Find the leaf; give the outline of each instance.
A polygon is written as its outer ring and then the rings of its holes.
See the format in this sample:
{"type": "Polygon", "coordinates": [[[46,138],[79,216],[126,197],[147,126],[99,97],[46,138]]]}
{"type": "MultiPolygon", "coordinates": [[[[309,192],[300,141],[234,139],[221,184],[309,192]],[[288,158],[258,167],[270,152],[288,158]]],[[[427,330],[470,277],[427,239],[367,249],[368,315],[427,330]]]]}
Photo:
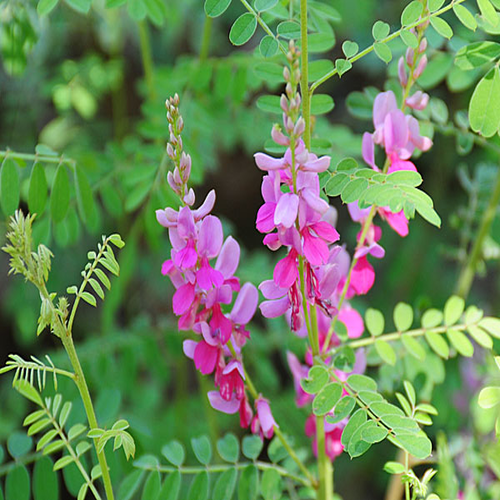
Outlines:
{"type": "Polygon", "coordinates": [[[412,409],[410,404],[406,398],[405,396],[398,392],[396,392],[396,396],[400,405],[403,409],[406,414],[406,415],[410,416],[412,413],[412,409]]]}
{"type": "Polygon", "coordinates": [[[205,470],[195,476],[191,483],[187,497],[187,500],[208,500],[209,492],[209,479],[208,474],[205,470]]]}
{"type": "Polygon", "coordinates": [[[87,496],[88,487],[88,483],[84,482],[81,486],[78,493],[77,500],[85,500],[86,494],[87,496]]]}
{"type": "Polygon", "coordinates": [[[358,409],[350,418],[347,424],[342,433],[341,438],[341,442],[344,447],[347,447],[351,438],[354,433],[362,424],[366,422],[367,418],[366,412],[362,409],[358,409]]]}
{"type": "Polygon", "coordinates": [[[282,112],[280,105],[280,97],[276,96],[265,95],[258,98],[256,102],[257,107],[263,111],[277,114],[281,114],[282,112]]]}
{"type": "Polygon", "coordinates": [[[145,483],[142,495],[141,500],[158,500],[161,486],[161,480],[160,475],[158,471],[151,471],[145,483]]]}
{"type": "Polygon", "coordinates": [[[488,23],[492,25],[492,26],[496,26],[498,22],[498,19],[496,11],[492,4],[489,0],[477,0],[477,4],[482,15],[488,23]]]}
{"type": "Polygon", "coordinates": [[[342,394],[342,386],[338,383],[334,382],[328,384],[324,387],[321,390],[314,398],[312,407],[313,409],[313,413],[317,416],[321,416],[326,414],[330,412],[333,408],[340,398],[342,394]]]}
{"type": "Polygon", "coordinates": [[[104,292],[100,284],[94,278],[90,278],[89,281],[89,283],[98,296],[103,300],[104,300],[104,292]]]}
{"type": "Polygon", "coordinates": [[[76,447],[75,451],[76,451],[77,456],[80,456],[87,452],[92,447],[90,443],[86,441],[80,441],[76,447]]]}
{"type": "Polygon", "coordinates": [[[0,172],[0,204],[5,215],[9,216],[13,214],[18,207],[20,198],[20,181],[19,174],[16,162],[10,158],[7,157],[2,164],[0,172]]]}
{"type": "Polygon", "coordinates": [[[243,469],[238,482],[238,500],[256,500],[258,495],[259,485],[259,476],[257,468],[254,465],[250,465],[243,469]]]}
{"type": "Polygon", "coordinates": [[[12,432],[8,438],[7,443],[7,448],[11,456],[16,459],[26,454],[31,450],[32,444],[32,438],[28,437],[24,432],[12,432]]]}
{"type": "Polygon", "coordinates": [[[325,191],[328,196],[334,197],[340,195],[347,184],[351,179],[345,174],[337,173],[331,177],[328,181],[325,187],[325,191]]]}
{"type": "Polygon", "coordinates": [[[405,390],[405,391],[412,406],[413,407],[415,406],[416,402],[416,395],[415,390],[412,384],[408,381],[404,381],[403,383],[405,390]]]}
{"type": "Polygon", "coordinates": [[[491,335],[496,338],[500,338],[500,319],[492,317],[485,317],[479,322],[479,326],[487,331],[491,335]]]}
{"type": "Polygon", "coordinates": [[[45,209],[48,193],[48,187],[43,166],[39,163],[35,163],[31,172],[28,196],[28,203],[29,211],[33,214],[41,215],[45,209]]]}
{"type": "Polygon", "coordinates": [[[385,322],[383,314],[378,310],[369,307],[365,313],[365,324],[369,332],[373,336],[378,336],[382,334],[385,326],[385,322]]]}
{"type": "Polygon", "coordinates": [[[244,436],[242,443],[242,451],[244,456],[251,460],[256,460],[262,451],[263,443],[261,439],[257,436],[253,435],[251,436],[244,436]]]}
{"type": "Polygon", "coordinates": [[[255,32],[257,25],[257,21],[253,14],[247,12],[238,17],[232,26],[229,34],[229,38],[232,44],[236,46],[240,46],[244,44],[252,37],[255,32]]]}
{"type": "Polygon", "coordinates": [[[449,347],[446,341],[443,336],[435,332],[425,332],[425,336],[427,341],[432,349],[441,357],[445,359],[449,358],[449,347]]]}
{"type": "Polygon", "coordinates": [[[342,50],[346,58],[351,58],[355,56],[358,52],[359,51],[359,47],[357,43],[347,40],[342,44],[342,50]]]}
{"type": "Polygon", "coordinates": [[[214,18],[219,16],[223,14],[227,9],[231,3],[232,0],[205,0],[204,9],[207,16],[214,18]]]}
{"type": "Polygon", "coordinates": [[[396,437],[396,439],[406,451],[415,457],[423,460],[431,454],[432,450],[432,443],[423,432],[418,434],[413,433],[409,432],[400,432],[396,437]]]}
{"type": "Polygon", "coordinates": [[[408,4],[405,8],[402,13],[401,18],[401,22],[402,26],[407,26],[416,22],[420,17],[422,13],[423,9],[423,5],[419,0],[415,0],[408,4]]]}
{"type": "Polygon", "coordinates": [[[126,476],[121,483],[119,487],[117,496],[117,500],[131,500],[138,489],[143,479],[145,472],[144,470],[135,470],[126,476]]]}
{"type": "Polygon", "coordinates": [[[430,309],[425,311],[422,317],[421,323],[423,327],[427,329],[436,327],[442,324],[443,320],[443,313],[437,309],[430,309]]]}
{"type": "Polygon", "coordinates": [[[5,500],[30,500],[30,477],[28,471],[25,466],[20,464],[11,469],[8,473],[5,482],[5,500]]]}
{"type": "Polygon", "coordinates": [[[471,12],[464,6],[459,4],[453,4],[453,10],[455,14],[461,23],[467,28],[473,31],[477,30],[477,22],[475,18],[471,12]]]}
{"type": "Polygon", "coordinates": [[[476,342],[482,347],[488,349],[492,349],[493,345],[493,341],[491,337],[482,329],[474,325],[469,325],[467,329],[469,333],[476,342]]]}
{"type": "Polygon", "coordinates": [[[456,296],[451,296],[447,301],[444,308],[444,317],[445,325],[449,326],[455,324],[460,319],[465,307],[465,303],[463,298],[456,296]]]}
{"type": "Polygon", "coordinates": [[[342,201],[345,203],[350,203],[355,201],[359,199],[360,197],[368,187],[368,181],[365,179],[355,179],[348,182],[344,188],[341,194],[342,201]]]}
{"type": "Polygon", "coordinates": [[[51,429],[51,430],[47,432],[41,437],[36,446],[36,451],[40,451],[43,447],[51,442],[57,435],[57,430],[55,429],[51,429]]]}
{"type": "Polygon", "coordinates": [[[71,441],[75,439],[82,434],[86,430],[86,426],[80,423],[77,423],[70,428],[68,432],[68,440],[71,441]]]}
{"type": "Polygon", "coordinates": [[[210,441],[207,436],[204,435],[197,438],[192,438],[191,443],[193,450],[198,461],[204,465],[208,465],[210,462],[212,454],[212,450],[210,441]]]}
{"type": "Polygon", "coordinates": [[[401,339],[402,343],[409,354],[410,354],[418,360],[423,361],[426,355],[425,350],[417,340],[409,335],[402,335],[401,339]]]}
{"type": "Polygon", "coordinates": [[[167,476],[163,483],[159,496],[159,500],[177,500],[179,495],[182,479],[179,471],[175,471],[167,476]]]}
{"type": "Polygon", "coordinates": [[[451,39],[453,35],[453,31],[450,25],[443,19],[439,17],[433,17],[429,19],[432,26],[439,34],[445,38],[450,39],[451,39]]]}
{"type": "Polygon", "coordinates": [[[296,39],[300,38],[301,32],[299,23],[292,21],[285,21],[278,24],[277,28],[277,32],[280,37],[287,39],[296,39]]]}
{"type": "Polygon", "coordinates": [[[46,415],[46,414],[45,410],[37,410],[26,417],[23,422],[23,426],[25,426],[29,425],[38,420],[42,417],[46,415]]]}
{"type": "Polygon", "coordinates": [[[331,111],[334,107],[334,102],[331,96],[324,94],[313,94],[311,101],[311,114],[316,115],[325,114],[331,111]]]}
{"type": "Polygon", "coordinates": [[[339,77],[340,77],[352,68],[352,63],[348,60],[341,59],[337,59],[335,62],[335,67],[338,73],[339,77]]]}
{"type": "Polygon", "coordinates": [[[451,329],[447,331],[447,335],[450,342],[460,355],[467,357],[472,357],[474,349],[472,344],[469,340],[464,333],[458,330],[451,329]]]}
{"type": "Polygon", "coordinates": [[[24,397],[35,403],[40,406],[44,406],[43,405],[41,397],[39,393],[27,380],[23,379],[18,379],[12,386],[24,397]]]}
{"type": "Polygon", "coordinates": [[[62,221],[65,217],[69,208],[70,192],[69,176],[64,164],[60,164],[57,169],[51,192],[50,200],[51,218],[57,223],[62,221]]]}
{"type": "Polygon", "coordinates": [[[95,273],[103,285],[109,290],[110,290],[111,286],[110,280],[109,279],[101,269],[97,268],[95,269],[94,270],[94,274],[95,273]]]}
{"type": "Polygon", "coordinates": [[[60,450],[64,448],[65,444],[63,440],[56,440],[49,444],[43,448],[43,455],[47,455],[51,453],[53,453],[60,450]]]}
{"type": "Polygon", "coordinates": [[[414,171],[410,171],[400,170],[401,171],[396,171],[388,175],[386,179],[388,183],[401,184],[414,187],[419,186],[422,182],[422,178],[419,173],[414,171]]]}
{"type": "Polygon", "coordinates": [[[217,449],[219,454],[224,461],[236,463],[239,457],[239,444],[238,440],[234,434],[228,433],[222,438],[217,441],[217,449]]]}
{"type": "Polygon", "coordinates": [[[367,425],[371,422],[374,424],[373,420],[364,424],[361,428],[360,431],[362,439],[368,443],[372,444],[377,443],[381,441],[387,437],[388,433],[387,429],[376,425],[367,425]]]}
{"type": "Polygon", "coordinates": [[[388,63],[392,60],[392,52],[391,50],[386,44],[382,43],[375,42],[373,46],[375,54],[376,54],[378,58],[382,60],[383,62],[388,63]]]}
{"type": "Polygon", "coordinates": [[[51,421],[47,418],[38,421],[32,424],[29,428],[27,433],[29,437],[35,434],[36,434],[50,425],[51,421]]]}
{"type": "Polygon", "coordinates": [[[375,380],[365,375],[354,374],[349,376],[347,380],[347,384],[356,392],[365,391],[369,391],[373,392],[377,391],[377,384],[375,380]]]}
{"type": "Polygon", "coordinates": [[[259,12],[261,12],[269,10],[275,6],[278,2],[280,0],[255,0],[255,4],[254,5],[255,9],[259,12]]]}
{"type": "Polygon", "coordinates": [[[81,293],[80,297],[86,302],[95,307],[96,307],[97,304],[96,299],[91,293],[85,291],[81,293]]]}
{"type": "Polygon", "coordinates": [[[56,7],[59,0],[39,0],[38,4],[37,5],[37,11],[40,16],[46,15],[48,14],[56,7]]]}
{"type": "Polygon", "coordinates": [[[79,166],[75,166],[75,182],[77,202],[80,214],[82,219],[88,226],[92,224],[96,215],[95,212],[95,204],[89,182],[85,173],[79,166]]]}
{"type": "Polygon", "coordinates": [[[398,462],[390,461],[385,463],[384,467],[384,471],[388,472],[390,474],[401,474],[405,472],[405,466],[398,462]]]}
{"type": "Polygon", "coordinates": [[[417,38],[411,31],[407,30],[402,30],[400,33],[400,37],[403,42],[406,45],[411,48],[416,49],[418,46],[418,40],[417,38]]]}
{"type": "Polygon", "coordinates": [[[413,310],[411,306],[405,303],[400,302],[396,306],[394,310],[393,317],[395,326],[399,332],[404,332],[410,329],[413,322],[413,310]]]}
{"type": "Polygon", "coordinates": [[[301,386],[304,391],[309,394],[315,394],[319,392],[328,382],[330,377],[326,368],[322,366],[313,366],[308,373],[308,377],[300,381],[301,386]]]}
{"type": "Polygon", "coordinates": [[[272,57],[278,52],[279,46],[278,41],[273,37],[269,35],[265,35],[261,40],[259,47],[260,52],[263,57],[268,58],[272,57]]]}
{"type": "Polygon", "coordinates": [[[379,339],[375,341],[375,348],[377,352],[384,362],[394,366],[396,362],[396,354],[392,346],[387,342],[383,340],[379,339]]]}
{"type": "Polygon", "coordinates": [[[62,469],[68,465],[73,462],[73,457],[67,455],[62,457],[56,461],[53,467],[53,470],[56,471],[62,469]]]}
{"type": "Polygon", "coordinates": [[[386,23],[382,21],[378,20],[374,24],[372,28],[372,32],[373,38],[377,41],[381,40],[388,36],[390,32],[390,26],[386,23]]]}
{"type": "Polygon", "coordinates": [[[65,0],[68,5],[78,12],[83,13],[81,14],[86,14],[90,11],[92,0],[65,0]]]}
{"type": "Polygon", "coordinates": [[[274,469],[266,469],[262,475],[261,484],[261,492],[265,500],[278,500],[281,498],[282,486],[282,482],[280,474],[274,469]]]}
{"type": "Polygon", "coordinates": [[[212,493],[212,498],[216,499],[225,500],[231,500],[236,485],[237,475],[237,470],[234,468],[225,471],[219,476],[215,484],[214,489],[212,493]]]}
{"type": "Polygon", "coordinates": [[[478,404],[484,409],[492,408],[500,403],[500,387],[486,387],[481,390],[479,394],[478,400],[478,404]]]}
{"type": "Polygon", "coordinates": [[[325,418],[327,422],[333,424],[337,423],[341,421],[350,415],[356,404],[356,402],[354,398],[350,396],[343,396],[336,405],[334,409],[333,415],[327,415],[325,418]]]}
{"type": "Polygon", "coordinates": [[[33,494],[34,500],[58,500],[59,496],[59,485],[57,476],[53,470],[53,461],[48,457],[44,457],[37,460],[34,467],[33,476],[33,494]]]}
{"type": "Polygon", "coordinates": [[[469,106],[469,119],[471,128],[474,132],[479,133],[485,137],[491,137],[498,131],[500,124],[500,71],[498,67],[494,67],[484,76],[476,87],[472,96],[469,106]]]}

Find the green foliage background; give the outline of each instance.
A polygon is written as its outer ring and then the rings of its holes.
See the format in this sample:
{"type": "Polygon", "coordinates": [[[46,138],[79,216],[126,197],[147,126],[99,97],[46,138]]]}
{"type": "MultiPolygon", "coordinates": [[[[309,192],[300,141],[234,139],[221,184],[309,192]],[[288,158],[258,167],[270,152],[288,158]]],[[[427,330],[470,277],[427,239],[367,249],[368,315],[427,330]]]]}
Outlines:
{"type": "MultiPolygon", "coordinates": [[[[209,434],[213,442],[229,429],[242,436],[237,419],[211,411],[204,395],[211,382],[200,378],[182,354],[182,337],[171,314],[171,285],[158,271],[169,254],[168,237],[155,220],[154,209],[176,204],[165,183],[169,163],[163,153],[168,134],[163,102],[178,91],[185,125],[184,145],[193,158],[192,176],[199,202],[212,186],[217,190],[216,214],[222,217],[225,227],[245,246],[240,266],[240,278],[257,284],[271,275],[275,257],[263,248],[253,224],[260,202],[260,176],[251,155],[264,148],[277,115],[269,114],[260,96],[281,92],[281,78],[274,65],[259,55],[258,36],[242,49],[234,48],[228,40],[229,27],[245,9],[235,0],[222,17],[208,21],[199,1],[144,0],[114,1],[66,0],[61,2],[6,0],[0,2],[2,64],[0,70],[0,149],[32,154],[37,143],[38,162],[18,157],[11,167],[2,166],[4,186],[19,182],[20,200],[2,192],[1,247],[11,206],[38,211],[35,240],[48,244],[56,255],[49,288],[61,292],[78,281],[88,253],[102,234],[120,232],[127,244],[119,256],[121,275],[98,310],[84,304],[78,315],[75,333],[77,347],[95,399],[100,426],[107,427],[119,418],[127,418],[137,445],[137,457],[147,452],[160,456],[162,445],[175,438],[186,445],[194,435],[209,434]],[[36,194],[49,188],[49,196],[30,194],[31,184],[37,182],[36,194]]],[[[410,223],[410,235],[403,240],[385,226],[382,244],[387,250],[386,259],[376,263],[377,281],[367,298],[355,302],[362,312],[369,306],[389,312],[398,301],[409,302],[419,314],[430,306],[441,307],[456,287],[457,279],[497,174],[500,142],[496,136],[488,149],[473,148],[473,138],[461,125],[475,84],[484,73],[481,68],[466,72],[453,65],[453,52],[475,37],[452,16],[448,16],[457,36],[448,43],[431,27],[427,33],[432,56],[421,85],[433,96],[425,130],[434,135],[434,147],[416,163],[443,222],[441,232],[418,217],[410,223]]],[[[449,442],[463,444],[472,433],[480,440],[492,429],[488,417],[473,410],[475,393],[489,370],[479,355],[472,363],[450,360],[446,374],[440,358],[429,354],[424,364],[402,354],[394,369],[384,366],[379,372],[382,391],[402,390],[402,379],[411,379],[423,399],[433,398],[439,413],[430,434],[445,430],[449,442]]],[[[361,157],[361,132],[373,130],[370,117],[374,88],[395,88],[396,62],[387,67],[372,53],[341,78],[330,79],[320,90],[335,102],[326,101],[327,114],[317,114],[316,131],[328,141],[317,145],[317,152],[332,154],[333,164],[345,156],[361,157]]],[[[273,411],[305,455],[311,452],[303,431],[307,411],[295,410],[293,389],[286,361],[286,349],[300,352],[301,342],[289,333],[284,321],[266,321],[257,313],[246,353],[246,364],[261,390],[273,400],[273,411]]],[[[69,367],[65,354],[50,335],[35,336],[40,297],[19,278],[7,278],[7,255],[0,254],[0,322],[2,334],[1,365],[11,352],[41,357],[47,352],[58,367],[69,367]]],[[[353,1],[333,2],[341,18],[330,21],[330,41],[355,40],[362,48],[372,43],[371,26],[377,18],[397,27],[404,2],[366,0],[353,7],[353,1]]],[[[365,455],[354,469],[346,455],[337,460],[338,491],[345,499],[382,498],[388,477],[377,473],[393,453],[389,446],[365,455]]],[[[6,474],[10,457],[29,449],[20,424],[29,404],[10,388],[9,376],[0,380],[0,477],[6,474]]],[[[482,252],[478,278],[469,298],[491,315],[499,315],[500,220],[496,217],[482,252]]],[[[336,197],[342,241],[353,250],[357,228],[349,222],[345,206],[336,197]]],[[[121,454],[107,453],[116,485],[134,469],[121,454]]],[[[62,379],[58,390],[73,403],[72,422],[85,418],[74,386],[62,379]]],[[[75,495],[79,485],[70,466],[58,488],[75,495]]],[[[482,469],[479,443],[468,448],[477,470],[482,469]]],[[[338,41],[321,58],[343,57],[338,41]]],[[[406,48],[398,40],[391,46],[395,56],[406,48]]],[[[489,467],[500,470],[497,457],[489,467]]]]}

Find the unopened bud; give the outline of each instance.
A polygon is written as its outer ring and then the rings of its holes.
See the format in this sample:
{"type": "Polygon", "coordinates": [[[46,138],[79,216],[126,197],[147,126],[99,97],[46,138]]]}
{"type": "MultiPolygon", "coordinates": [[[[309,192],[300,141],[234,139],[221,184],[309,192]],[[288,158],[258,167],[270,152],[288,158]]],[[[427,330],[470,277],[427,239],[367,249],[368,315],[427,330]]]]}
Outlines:
{"type": "Polygon", "coordinates": [[[287,116],[285,128],[287,132],[291,135],[293,132],[294,128],[294,124],[291,118],[287,116]]]}
{"type": "Polygon", "coordinates": [[[291,83],[287,83],[285,89],[287,97],[290,99],[293,97],[293,89],[291,83]]]}
{"type": "Polygon", "coordinates": [[[167,154],[171,159],[175,159],[175,152],[173,147],[171,143],[167,143],[167,147],[166,150],[167,154]]]}
{"type": "Polygon", "coordinates": [[[417,79],[419,78],[425,69],[427,65],[427,56],[424,54],[421,58],[414,73],[414,78],[417,79]]]}
{"type": "Polygon", "coordinates": [[[424,37],[421,41],[419,48],[419,53],[423,53],[426,50],[427,46],[427,39],[425,38],[424,37]]]}
{"type": "Polygon", "coordinates": [[[179,170],[177,167],[175,167],[173,172],[173,176],[174,182],[178,185],[182,185],[182,181],[179,170]]]}
{"type": "Polygon", "coordinates": [[[414,50],[410,47],[409,46],[406,52],[406,61],[408,65],[408,66],[412,66],[414,59],[414,50]]]}
{"type": "Polygon", "coordinates": [[[193,189],[191,187],[188,192],[184,197],[184,201],[188,206],[192,206],[195,202],[195,194],[193,189]]]}
{"type": "Polygon", "coordinates": [[[178,93],[175,93],[173,100],[173,104],[176,106],[178,106],[180,102],[180,99],[178,93]]]}
{"type": "Polygon", "coordinates": [[[419,90],[419,91],[415,92],[411,97],[407,98],[405,102],[407,106],[413,109],[421,111],[427,107],[429,100],[429,95],[419,90]]]}
{"type": "Polygon", "coordinates": [[[303,117],[300,117],[297,122],[294,128],[294,130],[293,132],[295,137],[299,137],[304,133],[305,129],[305,119],[304,121],[303,117]]]}
{"type": "Polygon", "coordinates": [[[407,76],[405,66],[404,56],[399,59],[398,66],[398,74],[400,82],[403,87],[407,85],[407,76]]]}
{"type": "Polygon", "coordinates": [[[177,137],[172,133],[170,133],[169,141],[173,146],[177,146],[178,140],[177,142],[177,137]]]}
{"type": "Polygon", "coordinates": [[[287,113],[289,109],[288,105],[288,101],[286,96],[284,95],[286,94],[282,94],[280,100],[280,106],[283,111],[283,112],[287,113]]]}
{"type": "Polygon", "coordinates": [[[272,129],[271,135],[274,141],[275,142],[280,145],[285,146],[289,146],[290,142],[289,138],[283,134],[279,125],[275,124],[272,129]]]}
{"type": "Polygon", "coordinates": [[[180,191],[178,186],[175,182],[173,174],[169,171],[167,174],[167,181],[172,190],[179,195],[180,191]]]}
{"type": "Polygon", "coordinates": [[[184,125],[183,119],[180,115],[177,121],[177,129],[179,133],[183,131],[184,125]]]}
{"type": "Polygon", "coordinates": [[[285,66],[283,69],[283,75],[285,82],[289,82],[290,80],[290,72],[289,68],[285,66]]]}

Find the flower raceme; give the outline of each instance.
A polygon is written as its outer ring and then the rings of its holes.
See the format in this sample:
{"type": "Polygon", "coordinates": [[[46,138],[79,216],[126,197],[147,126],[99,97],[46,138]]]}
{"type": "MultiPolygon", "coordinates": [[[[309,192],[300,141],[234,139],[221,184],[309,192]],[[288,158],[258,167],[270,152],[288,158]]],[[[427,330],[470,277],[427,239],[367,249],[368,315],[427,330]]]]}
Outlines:
{"type": "Polygon", "coordinates": [[[166,151],[175,164],[174,173],[169,176],[169,184],[182,200],[179,211],[168,207],[156,212],[158,222],[167,229],[172,249],[170,258],[162,264],[162,274],[169,277],[175,289],[172,301],[173,312],[178,318],[178,328],[182,331],[192,331],[199,339],[183,341],[184,354],[194,361],[195,367],[204,375],[214,374],[215,390],[208,393],[209,401],[213,408],[229,414],[240,412],[240,422],[243,427],[251,427],[252,432],[268,438],[272,436],[275,424],[268,401],[260,397],[254,401],[255,415],[245,393],[245,374],[242,363],[242,349],[250,336],[247,327],[257,308],[258,292],[254,284],[246,283],[240,286],[240,281],[235,275],[239,262],[240,248],[235,239],[230,236],[224,239],[221,221],[211,213],[216,201],[215,191],[210,191],[201,206],[196,209],[191,208],[195,203],[195,192],[188,187],[190,164],[189,155],[181,154],[182,142],[180,135],[182,120],[178,112],[178,96],[167,101],[170,138],[166,151]],[[223,312],[233,302],[234,294],[238,294],[230,312],[223,312]]]}

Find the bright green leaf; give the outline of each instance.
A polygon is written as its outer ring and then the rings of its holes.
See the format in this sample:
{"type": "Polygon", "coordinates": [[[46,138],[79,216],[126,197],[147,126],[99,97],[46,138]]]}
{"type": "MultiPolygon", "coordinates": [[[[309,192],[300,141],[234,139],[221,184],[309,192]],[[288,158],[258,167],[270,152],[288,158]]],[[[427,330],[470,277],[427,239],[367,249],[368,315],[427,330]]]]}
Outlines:
{"type": "Polygon", "coordinates": [[[252,37],[255,32],[257,25],[257,21],[254,15],[248,12],[238,17],[232,26],[229,34],[229,38],[232,44],[238,46],[245,44],[252,37]]]}

